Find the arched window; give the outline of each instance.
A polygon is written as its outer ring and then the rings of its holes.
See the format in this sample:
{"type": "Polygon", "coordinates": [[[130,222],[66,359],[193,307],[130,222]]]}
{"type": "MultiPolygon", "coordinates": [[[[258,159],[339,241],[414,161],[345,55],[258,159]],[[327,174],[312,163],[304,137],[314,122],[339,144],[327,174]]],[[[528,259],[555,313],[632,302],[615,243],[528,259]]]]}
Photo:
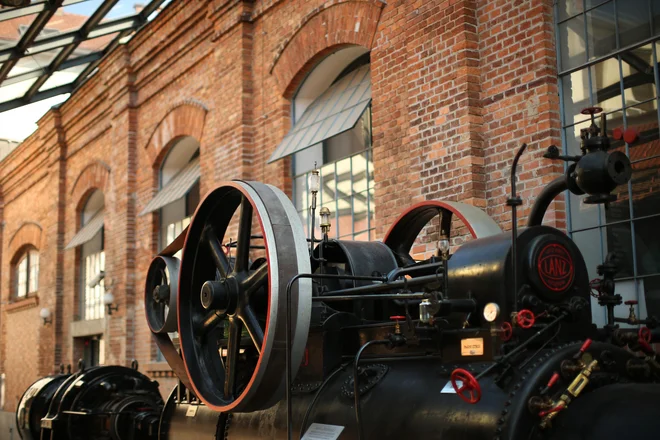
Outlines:
{"type": "Polygon", "coordinates": [[[192,137],[187,136],[179,140],[171,148],[162,164],[159,175],[160,190],[156,195],[146,206],[139,215],[144,215],[158,210],[160,214],[160,221],[159,248],[164,248],[176,238],[188,225],[200,198],[199,189],[200,170],[199,157],[199,142],[192,137]]]}
{"type": "Polygon", "coordinates": [[[14,267],[14,297],[17,299],[22,299],[34,294],[38,291],[39,279],[39,253],[34,247],[26,247],[21,252],[16,260],[14,267]]]}
{"type": "Polygon", "coordinates": [[[103,299],[105,292],[105,286],[104,282],[105,274],[104,229],[104,195],[102,191],[96,189],[88,199],[81,214],[81,226],[78,232],[68,244],[66,249],[80,247],[81,254],[80,313],[83,320],[91,320],[103,318],[105,309],[103,299]]]}
{"type": "Polygon", "coordinates": [[[330,235],[339,238],[362,240],[372,239],[375,226],[373,219],[374,205],[373,193],[374,189],[372,150],[371,104],[371,86],[369,53],[363,47],[350,47],[331,54],[318,64],[301,85],[293,101],[292,117],[294,123],[292,129],[275,151],[269,162],[292,155],[293,201],[308,231],[311,225],[308,209],[311,203],[311,197],[307,187],[309,174],[316,164],[320,168],[322,179],[318,202],[319,206],[330,208],[333,220],[330,235]]]}

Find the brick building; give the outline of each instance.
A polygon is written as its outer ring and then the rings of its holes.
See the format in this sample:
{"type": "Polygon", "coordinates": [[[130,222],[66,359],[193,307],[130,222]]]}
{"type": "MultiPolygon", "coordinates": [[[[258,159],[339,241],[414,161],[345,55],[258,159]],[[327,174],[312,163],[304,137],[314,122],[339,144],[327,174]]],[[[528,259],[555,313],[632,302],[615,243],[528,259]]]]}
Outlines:
{"type": "MultiPolygon", "coordinates": [[[[510,165],[517,148],[524,142],[530,144],[519,167],[519,192],[524,200],[521,224],[539,190],[563,171],[563,166],[542,159],[543,150],[555,143],[574,155],[586,117],[578,113],[581,108],[597,104],[610,114],[610,128],[635,128],[636,138],[631,144],[617,143],[633,158],[634,178],[608,210],[585,204],[573,196],[554,202],[545,222],[567,230],[582,249],[592,272],[609,249],[623,252],[622,295],[641,299],[639,314],[660,309],[660,248],[651,237],[660,215],[655,188],[658,176],[658,42],[660,15],[656,1],[633,1],[638,8],[615,8],[622,1],[474,0],[414,1],[346,0],[174,1],[127,42],[107,52],[95,72],[63,103],[40,119],[39,129],[0,162],[0,374],[4,376],[2,409],[12,411],[25,388],[38,377],[83,357],[87,363],[129,364],[132,358],[168,388],[174,383],[151,338],[143,314],[143,279],[151,258],[185,227],[201,196],[220,182],[234,178],[272,183],[286,191],[307,223],[306,177],[316,161],[325,177],[320,202],[335,214],[333,236],[379,239],[407,205],[430,199],[460,200],[483,209],[508,230],[511,217],[505,205],[510,165]],[[102,301],[110,291],[118,308],[109,315],[102,301]],[[41,308],[51,311],[51,322],[42,324],[41,308]]],[[[435,241],[421,240],[417,252],[433,251],[435,241]]]]}

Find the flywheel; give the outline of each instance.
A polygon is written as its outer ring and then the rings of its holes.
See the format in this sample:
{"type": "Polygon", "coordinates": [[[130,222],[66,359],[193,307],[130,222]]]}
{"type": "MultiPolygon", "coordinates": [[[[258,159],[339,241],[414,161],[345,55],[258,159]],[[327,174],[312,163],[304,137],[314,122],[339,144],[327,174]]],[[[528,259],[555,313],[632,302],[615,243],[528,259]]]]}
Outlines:
{"type": "Polygon", "coordinates": [[[384,243],[392,249],[399,264],[403,266],[415,263],[411,253],[415,240],[427,224],[436,216],[440,216],[440,227],[447,237],[451,237],[451,230],[452,222],[455,215],[466,226],[472,238],[481,238],[498,234],[502,232],[496,222],[483,211],[476,207],[461,202],[441,201],[426,201],[415,205],[406,210],[391,226],[384,239],[384,243]]]}
{"type": "MultiPolygon", "coordinates": [[[[284,396],[286,351],[286,288],[290,279],[299,273],[311,273],[310,260],[303,227],[294,207],[285,194],[273,186],[255,182],[233,181],[222,185],[210,192],[199,205],[191,221],[183,250],[179,275],[178,314],[178,329],[185,368],[194,393],[209,407],[220,412],[248,412],[269,408],[284,396]]],[[[291,295],[292,336],[291,360],[294,376],[302,360],[310,323],[312,290],[310,279],[294,283],[291,295]]]]}

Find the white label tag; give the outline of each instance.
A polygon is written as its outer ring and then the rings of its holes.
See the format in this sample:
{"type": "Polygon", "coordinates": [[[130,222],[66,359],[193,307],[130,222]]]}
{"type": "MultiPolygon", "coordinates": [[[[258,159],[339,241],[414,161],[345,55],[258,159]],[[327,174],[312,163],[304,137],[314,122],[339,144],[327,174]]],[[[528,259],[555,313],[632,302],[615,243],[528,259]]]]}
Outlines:
{"type": "Polygon", "coordinates": [[[331,425],[325,424],[313,423],[309,428],[304,435],[301,440],[336,440],[344,429],[344,426],[331,425]]]}
{"type": "Polygon", "coordinates": [[[484,347],[483,338],[472,338],[468,339],[461,339],[461,356],[479,356],[483,355],[484,351],[484,347]]]}
{"type": "Polygon", "coordinates": [[[187,410],[186,415],[188,417],[195,417],[198,407],[198,405],[190,405],[187,410]]]}
{"type": "MultiPolygon", "coordinates": [[[[456,394],[456,392],[453,387],[451,381],[448,381],[441,391],[441,394],[456,394]]],[[[456,383],[459,388],[463,385],[462,381],[458,380],[457,379],[456,383]]]]}

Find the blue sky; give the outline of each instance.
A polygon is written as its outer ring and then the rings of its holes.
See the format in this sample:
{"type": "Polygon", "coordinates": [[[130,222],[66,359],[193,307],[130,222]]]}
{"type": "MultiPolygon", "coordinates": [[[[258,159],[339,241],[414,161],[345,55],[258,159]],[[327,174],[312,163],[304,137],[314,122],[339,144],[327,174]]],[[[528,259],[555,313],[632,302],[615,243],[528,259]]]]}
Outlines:
{"type": "MultiPolygon", "coordinates": [[[[133,0],[119,0],[117,3],[105,17],[104,19],[121,17],[134,14],[134,4],[141,3],[143,4],[148,3],[148,0],[137,1],[133,0]]],[[[65,12],[89,16],[99,7],[103,0],[88,0],[79,3],[64,7],[65,12]]]]}

